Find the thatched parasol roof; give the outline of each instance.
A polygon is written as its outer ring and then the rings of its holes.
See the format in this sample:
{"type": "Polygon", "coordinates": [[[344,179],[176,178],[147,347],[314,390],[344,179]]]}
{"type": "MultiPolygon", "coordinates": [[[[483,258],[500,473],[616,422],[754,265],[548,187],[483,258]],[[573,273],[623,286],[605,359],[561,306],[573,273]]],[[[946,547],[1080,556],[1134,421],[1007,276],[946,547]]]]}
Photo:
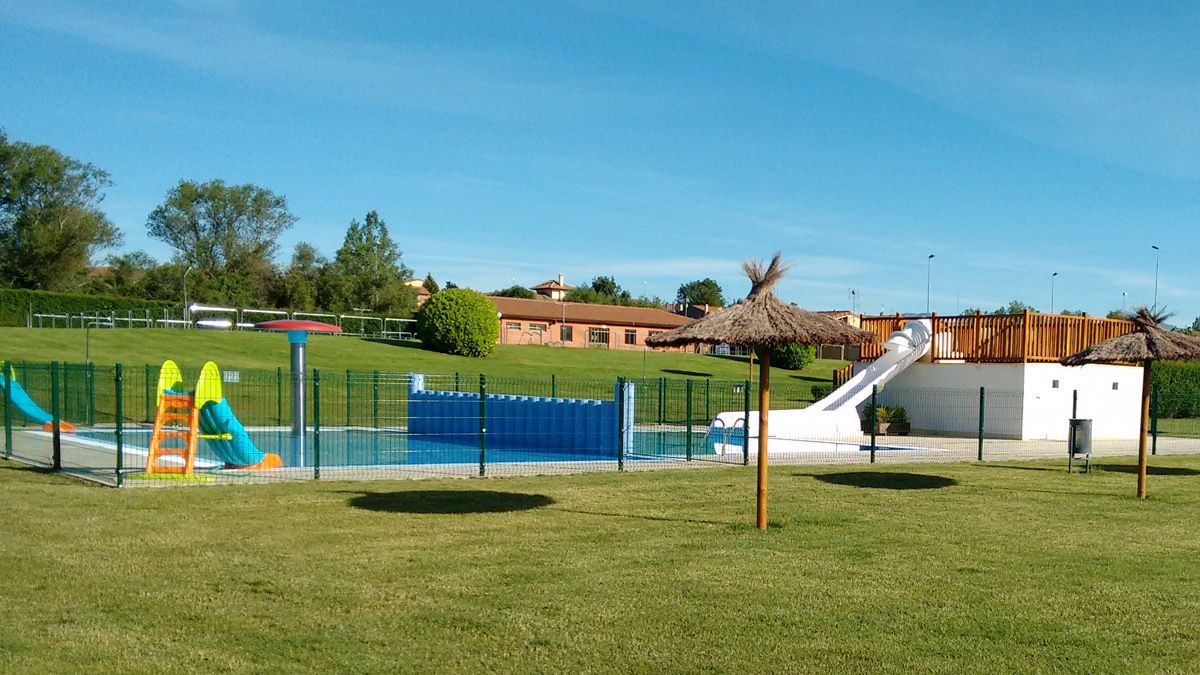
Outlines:
{"type": "Polygon", "coordinates": [[[698,343],[706,343],[755,346],[770,346],[795,343],[810,344],[858,344],[877,340],[875,333],[858,329],[843,322],[790,305],[780,300],[772,290],[788,269],[781,261],[781,254],[777,252],[767,267],[759,261],[742,262],[742,266],[752,283],[751,291],[746,298],[736,304],[710,314],[690,324],[647,338],[646,343],[653,346],[674,346],[698,343]]]}
{"type": "Polygon", "coordinates": [[[1137,325],[1137,331],[1103,341],[1061,360],[1062,365],[1077,366],[1095,363],[1132,363],[1150,360],[1185,360],[1200,359],[1200,339],[1164,328],[1160,325],[1169,315],[1155,313],[1142,306],[1127,318],[1137,325]]]}

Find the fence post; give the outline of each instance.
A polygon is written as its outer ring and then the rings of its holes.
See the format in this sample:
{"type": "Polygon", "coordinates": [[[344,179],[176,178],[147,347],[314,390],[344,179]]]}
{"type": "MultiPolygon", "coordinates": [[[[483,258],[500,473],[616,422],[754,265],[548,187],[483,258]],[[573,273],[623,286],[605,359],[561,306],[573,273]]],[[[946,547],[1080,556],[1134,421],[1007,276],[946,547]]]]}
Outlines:
{"type": "Polygon", "coordinates": [[[345,376],[346,421],[345,427],[351,427],[352,411],[352,400],[351,393],[352,379],[351,370],[347,368],[345,376]]]}
{"type": "Polygon", "coordinates": [[[557,378],[556,374],[551,374],[551,398],[557,398],[557,378]]]}
{"type": "Polygon", "coordinates": [[[877,445],[876,441],[877,433],[877,414],[878,410],[877,405],[877,401],[878,385],[873,385],[872,388],[870,410],[870,432],[870,463],[876,463],[876,453],[877,445]]]}
{"type": "Polygon", "coordinates": [[[4,413],[4,439],[5,443],[4,454],[6,459],[11,458],[12,454],[12,416],[10,404],[10,389],[13,376],[11,364],[6,360],[3,364],[4,372],[3,371],[4,382],[4,401],[3,405],[4,413]]]}
{"type": "Polygon", "coordinates": [[[152,391],[151,377],[151,364],[147,363],[144,366],[144,411],[145,409],[144,421],[149,422],[154,419],[154,414],[152,410],[153,406],[152,402],[155,397],[152,391]]]}
{"type": "Polygon", "coordinates": [[[94,426],[95,422],[95,365],[89,362],[85,364],[87,401],[86,418],[88,426],[94,426]]]}
{"type": "Polygon", "coordinates": [[[380,406],[380,375],[378,370],[374,370],[372,374],[373,400],[373,407],[372,416],[374,428],[379,428],[380,406]]]}
{"type": "Polygon", "coordinates": [[[455,392],[460,392],[460,373],[455,371],[454,376],[454,382],[455,392]]]}
{"type": "Polygon", "coordinates": [[[705,416],[704,418],[707,423],[712,421],[711,408],[711,378],[705,378],[705,416]]]}
{"type": "Polygon", "coordinates": [[[59,391],[62,395],[62,399],[60,405],[60,416],[65,417],[71,417],[71,400],[69,395],[71,382],[70,374],[71,364],[64,362],[59,364],[59,391]]]}
{"type": "Polygon", "coordinates": [[[117,488],[123,485],[123,365],[118,362],[115,366],[114,382],[115,388],[114,415],[115,419],[114,429],[116,449],[115,466],[115,479],[117,488]]]}
{"type": "Polygon", "coordinates": [[[277,407],[276,426],[283,426],[283,411],[282,407],[283,389],[283,376],[282,367],[277,367],[276,371],[277,399],[277,407]]]}
{"type": "Polygon", "coordinates": [[[479,416],[479,439],[480,447],[478,476],[482,477],[485,476],[486,470],[486,375],[480,373],[479,386],[480,409],[479,416]]]}
{"type": "Polygon", "coordinates": [[[1151,454],[1156,456],[1157,452],[1158,428],[1158,409],[1159,389],[1157,381],[1152,381],[1151,396],[1151,428],[1150,430],[1152,442],[1151,447],[1151,454]]]}
{"type": "Polygon", "coordinates": [[[749,431],[750,399],[750,380],[746,379],[743,383],[744,406],[743,429],[743,465],[748,467],[749,441],[749,431]]]}
{"type": "Polygon", "coordinates": [[[658,396],[658,424],[661,426],[665,421],[665,402],[666,396],[665,392],[666,382],[666,377],[659,377],[658,396]]]}
{"type": "Polygon", "coordinates": [[[617,455],[617,465],[618,471],[624,471],[625,449],[625,403],[626,383],[624,377],[618,377],[616,385],[616,394],[617,416],[618,420],[617,429],[618,440],[617,455]]]}
{"type": "Polygon", "coordinates": [[[321,399],[320,390],[320,372],[318,368],[314,368],[313,371],[312,387],[313,391],[312,410],[313,430],[313,445],[312,460],[314,472],[314,480],[320,480],[321,457],[320,448],[320,403],[321,399]]]}
{"type": "Polygon", "coordinates": [[[978,437],[977,461],[983,462],[984,457],[984,435],[985,413],[985,387],[981,385],[979,393],[978,437]]]}
{"type": "Polygon", "coordinates": [[[55,471],[61,470],[60,402],[59,379],[59,362],[55,361],[51,363],[52,417],[52,466],[55,471]]]}
{"type": "Polygon", "coordinates": [[[692,407],[693,381],[689,378],[686,382],[686,395],[687,399],[686,404],[686,461],[692,461],[693,448],[692,445],[693,436],[692,425],[692,407]]]}

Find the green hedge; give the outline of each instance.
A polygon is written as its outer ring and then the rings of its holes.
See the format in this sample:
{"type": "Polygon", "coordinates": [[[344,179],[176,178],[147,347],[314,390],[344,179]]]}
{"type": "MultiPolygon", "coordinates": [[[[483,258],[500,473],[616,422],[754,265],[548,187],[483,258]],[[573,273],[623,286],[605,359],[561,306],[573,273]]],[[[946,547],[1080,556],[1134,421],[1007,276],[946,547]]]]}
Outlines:
{"type": "Polygon", "coordinates": [[[181,312],[181,304],[175,303],[118,296],[77,294],[19,289],[0,289],[0,326],[25,326],[31,305],[34,313],[55,313],[59,314],[115,310],[119,311],[153,309],[173,309],[181,312]]]}
{"type": "Polygon", "coordinates": [[[429,298],[416,313],[416,330],[427,347],[436,351],[462,356],[481,357],[489,355],[495,348],[499,334],[499,320],[493,304],[484,296],[474,291],[456,288],[442,291],[429,298]]]}
{"type": "Polygon", "coordinates": [[[1200,362],[1164,362],[1153,363],[1153,376],[1157,392],[1157,413],[1160,418],[1181,418],[1200,417],[1200,362]]]}

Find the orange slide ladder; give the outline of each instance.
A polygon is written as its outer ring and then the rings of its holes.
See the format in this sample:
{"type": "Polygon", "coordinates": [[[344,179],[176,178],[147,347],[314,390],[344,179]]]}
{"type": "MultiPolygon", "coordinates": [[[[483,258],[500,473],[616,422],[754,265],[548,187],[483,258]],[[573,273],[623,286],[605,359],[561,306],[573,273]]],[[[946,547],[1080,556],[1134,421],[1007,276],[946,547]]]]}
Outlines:
{"type": "Polygon", "coordinates": [[[176,390],[182,387],[182,377],[176,364],[169,360],[164,363],[160,373],[158,385],[158,406],[151,438],[145,473],[150,474],[193,474],[200,433],[199,409],[195,404],[195,393],[190,391],[184,392],[176,390]],[[162,465],[158,461],[169,456],[178,457],[183,463],[162,465]]]}

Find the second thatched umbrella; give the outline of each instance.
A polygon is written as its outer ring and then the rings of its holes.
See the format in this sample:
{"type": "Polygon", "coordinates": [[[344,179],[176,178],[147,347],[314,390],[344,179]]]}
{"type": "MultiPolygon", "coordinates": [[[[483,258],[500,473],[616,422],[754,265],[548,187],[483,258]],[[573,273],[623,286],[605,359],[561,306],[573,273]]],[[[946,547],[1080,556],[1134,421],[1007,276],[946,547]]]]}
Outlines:
{"type": "Polygon", "coordinates": [[[1161,326],[1167,315],[1157,314],[1144,306],[1128,317],[1138,328],[1133,332],[1098,343],[1062,360],[1062,364],[1069,366],[1078,366],[1097,363],[1140,363],[1143,368],[1143,383],[1139,437],[1137,497],[1143,500],[1146,496],[1147,454],[1146,449],[1146,437],[1149,424],[1152,363],[1157,360],[1189,360],[1200,359],[1200,339],[1166,329],[1161,326]]]}
{"type": "Polygon", "coordinates": [[[742,266],[753,285],[747,298],[732,306],[715,312],[685,326],[647,338],[647,344],[654,346],[676,346],[700,343],[747,346],[755,349],[759,358],[759,428],[758,451],[757,527],[764,530],[767,525],[768,416],[770,393],[770,353],[773,346],[784,344],[859,344],[877,340],[873,333],[855,328],[843,322],[784,303],[775,295],[773,288],[788,270],[781,262],[781,254],[777,252],[767,267],[758,261],[743,262],[742,266]]]}

